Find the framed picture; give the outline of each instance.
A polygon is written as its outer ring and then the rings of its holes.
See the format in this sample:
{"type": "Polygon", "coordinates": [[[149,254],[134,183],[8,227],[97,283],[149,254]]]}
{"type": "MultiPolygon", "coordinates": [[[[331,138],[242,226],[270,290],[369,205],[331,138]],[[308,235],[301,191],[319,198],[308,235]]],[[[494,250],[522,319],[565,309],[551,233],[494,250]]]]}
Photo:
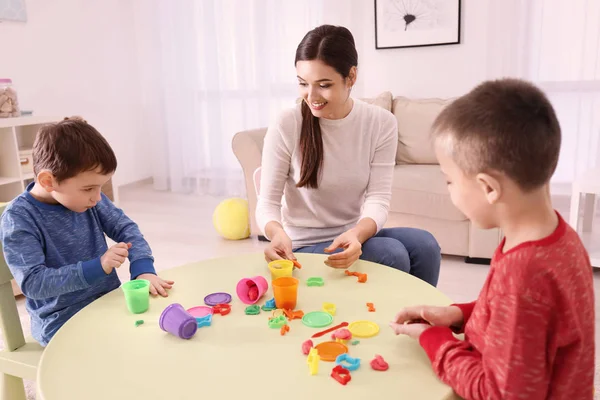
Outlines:
{"type": "Polygon", "coordinates": [[[374,0],[375,10],[375,41],[376,49],[385,49],[432,46],[456,44],[460,44],[461,24],[461,0],[374,0]]]}

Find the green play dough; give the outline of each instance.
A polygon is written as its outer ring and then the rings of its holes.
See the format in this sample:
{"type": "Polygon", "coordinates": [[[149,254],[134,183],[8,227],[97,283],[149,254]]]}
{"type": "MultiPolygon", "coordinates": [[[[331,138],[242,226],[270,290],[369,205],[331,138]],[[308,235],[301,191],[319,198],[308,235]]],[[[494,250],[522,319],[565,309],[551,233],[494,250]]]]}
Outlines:
{"type": "Polygon", "coordinates": [[[260,312],[260,307],[257,305],[253,305],[246,307],[245,312],[246,315],[258,315],[260,312]]]}

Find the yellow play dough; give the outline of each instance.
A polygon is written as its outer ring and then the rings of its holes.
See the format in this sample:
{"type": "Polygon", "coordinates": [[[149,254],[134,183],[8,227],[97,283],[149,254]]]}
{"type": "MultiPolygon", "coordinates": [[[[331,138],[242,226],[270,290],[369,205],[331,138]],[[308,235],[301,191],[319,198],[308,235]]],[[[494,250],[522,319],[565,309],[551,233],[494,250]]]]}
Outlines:
{"type": "Polygon", "coordinates": [[[231,198],[223,201],[217,206],[213,214],[213,224],[217,232],[223,237],[230,240],[238,240],[248,238],[250,235],[250,229],[248,208],[248,204],[245,199],[237,198],[231,198]]]}

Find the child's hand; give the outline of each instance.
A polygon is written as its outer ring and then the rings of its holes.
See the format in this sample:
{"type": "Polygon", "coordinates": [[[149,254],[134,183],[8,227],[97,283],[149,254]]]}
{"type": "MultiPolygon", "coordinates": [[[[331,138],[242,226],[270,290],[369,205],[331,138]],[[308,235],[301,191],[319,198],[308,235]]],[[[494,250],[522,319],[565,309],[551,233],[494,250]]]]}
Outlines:
{"type": "Polygon", "coordinates": [[[174,282],[169,280],[164,280],[156,275],[154,274],[147,273],[139,275],[136,279],[145,279],[149,281],[150,285],[149,289],[152,296],[156,296],[159,294],[164,297],[168,297],[167,289],[171,289],[174,282]]]}
{"type": "Polygon", "coordinates": [[[121,266],[123,262],[127,259],[128,255],[128,249],[132,247],[131,243],[125,243],[121,242],[121,243],[116,244],[107,250],[101,258],[101,264],[103,269],[106,274],[110,274],[114,268],[117,268],[121,266]]]}
{"type": "Polygon", "coordinates": [[[403,334],[409,336],[414,339],[418,341],[421,334],[431,327],[431,325],[424,323],[415,323],[399,324],[392,322],[388,323],[397,336],[398,335],[403,334]]]}
{"type": "Polygon", "coordinates": [[[463,314],[460,308],[453,306],[444,307],[434,306],[415,306],[411,307],[406,307],[397,313],[392,323],[403,324],[413,322],[420,320],[424,320],[431,325],[437,326],[452,327],[450,326],[459,327],[463,325],[463,314]]]}
{"type": "Polygon", "coordinates": [[[463,324],[463,315],[461,309],[455,306],[444,307],[432,306],[416,306],[404,308],[396,315],[393,321],[389,324],[396,334],[404,334],[418,340],[421,334],[431,326],[458,327],[463,324]]]}

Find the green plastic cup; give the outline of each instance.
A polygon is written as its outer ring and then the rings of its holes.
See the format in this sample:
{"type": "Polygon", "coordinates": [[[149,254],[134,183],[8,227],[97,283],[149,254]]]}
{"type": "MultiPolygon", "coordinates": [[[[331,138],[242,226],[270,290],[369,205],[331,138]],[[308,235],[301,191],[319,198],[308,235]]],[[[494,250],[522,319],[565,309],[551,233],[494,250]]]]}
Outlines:
{"type": "Polygon", "coordinates": [[[127,307],[131,313],[138,314],[143,313],[149,309],[149,288],[150,282],[147,280],[139,279],[137,280],[132,280],[127,282],[122,285],[122,289],[124,293],[127,307]]]}

